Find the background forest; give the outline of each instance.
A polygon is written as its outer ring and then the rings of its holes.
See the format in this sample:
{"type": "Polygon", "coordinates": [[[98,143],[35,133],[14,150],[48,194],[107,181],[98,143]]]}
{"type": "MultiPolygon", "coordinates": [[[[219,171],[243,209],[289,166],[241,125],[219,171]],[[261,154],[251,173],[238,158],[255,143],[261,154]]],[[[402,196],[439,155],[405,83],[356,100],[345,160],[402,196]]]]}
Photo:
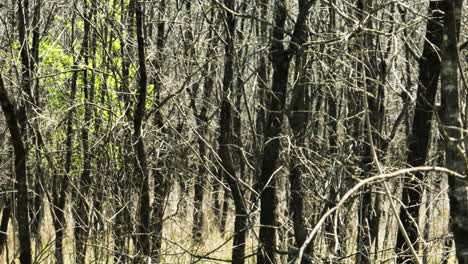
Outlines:
{"type": "Polygon", "coordinates": [[[196,0],[5,0],[0,3],[0,245],[1,263],[232,263],[237,264],[310,263],[468,263],[468,209],[467,168],[468,84],[468,13],[461,0],[196,0]]]}

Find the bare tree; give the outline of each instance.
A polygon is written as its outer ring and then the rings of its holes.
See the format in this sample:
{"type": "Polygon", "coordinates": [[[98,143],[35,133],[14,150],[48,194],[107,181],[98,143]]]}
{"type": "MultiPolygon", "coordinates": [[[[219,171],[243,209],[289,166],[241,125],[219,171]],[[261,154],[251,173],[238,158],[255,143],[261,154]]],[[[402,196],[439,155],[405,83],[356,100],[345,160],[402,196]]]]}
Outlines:
{"type": "MultiPolygon", "coordinates": [[[[459,94],[459,76],[458,69],[459,60],[458,47],[460,27],[462,14],[463,0],[447,0],[443,3],[448,6],[444,14],[443,39],[442,46],[441,92],[441,107],[440,112],[441,128],[445,144],[446,165],[448,169],[461,173],[467,173],[467,167],[465,154],[463,151],[463,135],[460,115],[459,94]]],[[[456,255],[459,264],[464,264],[468,263],[468,245],[466,238],[468,235],[468,227],[465,225],[468,220],[468,191],[466,182],[461,179],[449,176],[450,222],[451,229],[454,236],[456,255]]]]}
{"type": "MultiPolygon", "coordinates": [[[[419,67],[418,88],[415,109],[412,126],[408,141],[407,161],[410,166],[422,166],[426,161],[428,155],[434,105],[441,65],[440,58],[438,52],[442,43],[442,26],[441,15],[437,10],[445,11],[445,5],[439,1],[430,1],[428,12],[430,16],[427,23],[423,52],[419,60],[419,67]]],[[[407,230],[410,240],[414,245],[417,250],[418,246],[418,240],[419,234],[418,230],[419,208],[423,191],[419,182],[425,177],[421,172],[417,172],[414,179],[412,176],[405,184],[402,191],[402,202],[404,206],[400,212],[400,218],[407,230]]],[[[398,257],[397,259],[398,263],[412,263],[413,259],[409,254],[408,249],[402,232],[398,232],[396,246],[398,257]]]]}
{"type": "Polygon", "coordinates": [[[143,124],[142,124],[146,114],[147,86],[146,55],[145,57],[145,40],[143,30],[145,20],[145,16],[141,2],[137,0],[132,0],[135,15],[139,70],[139,81],[137,97],[137,102],[135,106],[134,119],[134,133],[133,138],[135,142],[135,150],[136,154],[135,171],[137,174],[136,180],[140,181],[139,208],[138,214],[137,243],[138,249],[144,257],[139,261],[146,262],[145,257],[150,257],[151,252],[150,235],[150,196],[148,168],[143,136],[142,134],[143,124]]]}
{"type": "Polygon", "coordinates": [[[276,247],[276,232],[275,228],[277,225],[276,217],[277,199],[276,180],[275,175],[278,169],[278,161],[281,145],[281,136],[285,106],[290,64],[292,57],[297,54],[302,45],[305,41],[305,36],[304,30],[309,11],[314,1],[303,1],[298,1],[299,11],[294,26],[294,30],[292,34],[291,42],[288,47],[284,47],[283,41],[285,37],[285,24],[288,13],[285,1],[275,1],[275,8],[274,27],[271,35],[270,58],[273,68],[272,86],[271,90],[272,94],[270,102],[267,106],[268,116],[264,132],[264,143],[262,167],[260,182],[260,229],[259,239],[260,246],[257,257],[257,263],[261,264],[272,263],[276,263],[275,257],[276,247]]]}
{"type": "MultiPolygon", "coordinates": [[[[231,146],[233,143],[233,133],[232,102],[229,96],[234,94],[234,73],[233,69],[235,52],[234,48],[236,32],[236,20],[234,16],[230,11],[226,11],[224,15],[226,26],[225,63],[224,67],[222,99],[221,105],[220,118],[219,154],[221,161],[221,169],[226,180],[230,187],[235,206],[234,238],[232,252],[232,263],[239,264],[243,264],[245,260],[245,249],[247,225],[247,217],[246,206],[244,198],[244,190],[239,181],[234,164],[233,153],[231,146]]],[[[234,0],[225,0],[224,3],[227,9],[234,10],[234,0]]]]}
{"type": "Polygon", "coordinates": [[[28,205],[29,207],[28,192],[27,173],[26,168],[27,154],[23,140],[16,109],[8,96],[2,76],[0,74],[0,102],[7,124],[10,134],[15,156],[15,160],[14,164],[15,170],[15,190],[17,191],[16,208],[16,218],[18,222],[18,226],[20,249],[20,264],[27,264],[32,263],[31,246],[29,222],[29,216],[28,205]]]}

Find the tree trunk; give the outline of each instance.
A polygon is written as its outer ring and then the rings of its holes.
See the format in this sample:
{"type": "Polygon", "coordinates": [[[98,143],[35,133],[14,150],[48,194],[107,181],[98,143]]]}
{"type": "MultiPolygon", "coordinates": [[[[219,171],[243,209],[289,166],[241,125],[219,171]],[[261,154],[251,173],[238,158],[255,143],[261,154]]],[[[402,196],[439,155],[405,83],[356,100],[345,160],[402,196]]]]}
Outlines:
{"type": "Polygon", "coordinates": [[[3,254],[4,249],[7,244],[7,231],[11,213],[12,207],[12,203],[11,198],[7,198],[5,202],[5,204],[2,210],[2,215],[0,223],[0,256],[4,255],[3,254]]]}
{"type": "MultiPolygon", "coordinates": [[[[245,261],[245,247],[247,224],[247,215],[245,205],[243,189],[239,183],[235,168],[230,145],[233,144],[233,128],[232,107],[229,95],[235,94],[233,85],[234,77],[233,69],[235,50],[234,50],[236,30],[236,21],[234,15],[229,12],[225,12],[226,33],[225,56],[225,60],[223,80],[223,89],[220,116],[219,155],[221,159],[221,167],[224,177],[230,188],[234,203],[235,209],[234,232],[234,236],[232,252],[232,264],[243,264],[245,261]]],[[[224,3],[228,9],[234,10],[234,0],[225,0],[224,3]]]]}
{"type": "MultiPolygon", "coordinates": [[[[428,13],[431,15],[428,19],[422,56],[419,61],[419,80],[414,117],[408,141],[408,145],[407,160],[408,164],[414,167],[423,165],[426,161],[429,150],[429,146],[431,131],[431,124],[435,98],[441,66],[438,51],[441,47],[442,37],[441,14],[435,10],[446,11],[445,5],[439,1],[430,1],[428,13]]],[[[418,249],[418,239],[419,235],[418,230],[419,209],[421,201],[422,189],[420,182],[424,176],[422,172],[415,172],[414,177],[408,177],[403,187],[402,194],[402,204],[405,206],[400,209],[400,219],[407,231],[409,238],[417,251],[418,249]]],[[[397,263],[415,263],[412,257],[409,253],[409,248],[405,241],[403,234],[398,230],[396,243],[397,263]]]]}
{"type": "MultiPolygon", "coordinates": [[[[334,86],[325,86],[327,94],[326,94],[328,110],[327,115],[329,119],[326,125],[328,133],[328,144],[330,156],[335,156],[338,151],[338,111],[337,107],[338,103],[337,93],[336,91],[338,87],[334,86]]],[[[336,211],[335,217],[330,217],[325,224],[325,236],[326,242],[330,250],[336,254],[339,254],[340,250],[340,236],[338,233],[335,237],[335,230],[340,230],[340,226],[335,226],[334,218],[339,218],[339,211],[336,211]]],[[[340,192],[340,185],[336,184],[331,184],[329,192],[329,198],[324,211],[326,211],[335,206],[336,200],[340,192]]],[[[330,13],[329,24],[329,31],[333,33],[336,29],[336,12],[332,4],[336,4],[336,0],[332,0],[328,8],[330,13]]],[[[337,176],[335,173],[328,173],[333,179],[326,179],[334,182],[337,176]]],[[[333,65],[333,58],[328,58],[327,60],[330,65],[333,65]]],[[[327,74],[333,74],[332,72],[327,74]]]]}
{"type": "Polygon", "coordinates": [[[264,145],[262,165],[262,169],[260,177],[260,212],[259,249],[257,257],[257,264],[263,264],[276,263],[276,233],[277,223],[275,214],[278,206],[275,173],[278,168],[278,161],[281,145],[280,137],[282,130],[289,73],[290,62],[292,58],[297,52],[305,41],[305,25],[310,7],[315,1],[298,0],[299,12],[296,19],[290,45],[287,49],[283,46],[285,24],[288,13],[286,6],[286,1],[275,1],[274,27],[272,32],[270,54],[270,59],[273,66],[272,95],[267,107],[269,112],[266,125],[264,131],[264,145]]]}
{"type": "MultiPolygon", "coordinates": [[[[154,186],[154,200],[152,206],[151,224],[152,240],[151,256],[154,263],[158,264],[160,261],[161,255],[163,223],[167,196],[169,193],[169,183],[161,169],[164,167],[165,160],[159,159],[156,170],[153,170],[154,186]]],[[[153,59],[155,74],[154,81],[155,103],[156,111],[154,115],[153,121],[159,132],[164,133],[164,123],[161,106],[161,92],[163,88],[163,82],[161,78],[161,72],[163,61],[163,51],[166,39],[165,22],[166,4],[166,0],[159,1],[158,9],[159,21],[157,25],[156,46],[156,55],[154,61],[153,59]]]]}
{"type": "Polygon", "coordinates": [[[283,50],[273,50],[275,60],[273,63],[274,68],[272,89],[273,95],[271,99],[271,103],[267,109],[270,111],[265,130],[264,146],[262,168],[260,183],[261,196],[260,201],[260,247],[256,263],[261,264],[276,263],[275,257],[276,247],[276,230],[277,226],[276,217],[276,209],[278,205],[276,190],[276,181],[274,173],[278,168],[277,163],[281,146],[279,137],[281,133],[281,127],[282,127],[286,88],[288,80],[289,62],[288,54],[283,50]]]}
{"type": "MultiPolygon", "coordinates": [[[[229,211],[229,202],[231,198],[230,194],[230,190],[229,188],[225,188],[224,184],[223,186],[224,188],[222,207],[220,207],[219,224],[219,229],[222,237],[224,237],[225,236],[227,220],[228,215],[229,211]]],[[[225,179],[224,172],[220,174],[221,178],[221,179],[225,179]]],[[[222,181],[225,183],[225,180],[222,181]]]]}
{"type": "MultiPolygon", "coordinates": [[[[91,173],[91,156],[89,144],[89,128],[91,121],[91,105],[92,101],[91,97],[93,86],[95,84],[89,82],[88,69],[84,69],[83,74],[84,113],[84,123],[81,133],[83,160],[83,168],[75,199],[77,201],[74,213],[75,223],[74,231],[75,239],[75,247],[76,253],[75,260],[77,264],[84,264],[86,261],[87,242],[89,234],[89,211],[90,211],[88,198],[92,182],[91,173]]],[[[87,13],[84,20],[84,33],[82,46],[83,52],[84,64],[88,65],[90,55],[90,44],[89,40],[90,36],[90,22],[93,16],[90,7],[86,6],[85,9],[87,13]]]]}
{"type": "Polygon", "coordinates": [[[4,83],[3,78],[0,74],[0,102],[7,124],[11,136],[12,144],[15,156],[15,177],[16,175],[15,190],[17,191],[16,206],[16,216],[18,224],[18,231],[20,251],[20,264],[32,264],[31,246],[29,225],[28,196],[28,188],[26,170],[26,166],[27,154],[18,121],[18,117],[14,106],[9,98],[4,83]]]}
{"type": "MultiPolygon", "coordinates": [[[[463,149],[463,138],[461,122],[459,99],[458,72],[459,64],[458,43],[463,0],[445,0],[444,2],[447,6],[444,16],[441,82],[441,108],[440,113],[441,125],[441,129],[445,145],[446,164],[447,168],[461,174],[466,174],[467,166],[463,149]]],[[[468,221],[468,187],[465,180],[449,175],[449,181],[450,226],[454,236],[456,255],[459,264],[468,264],[468,227],[466,224],[468,221]]]]}
{"type": "MultiPolygon", "coordinates": [[[[366,33],[362,36],[360,44],[368,49],[365,54],[363,51],[358,64],[358,84],[362,87],[364,94],[362,100],[367,100],[370,119],[370,127],[364,125],[363,134],[364,138],[362,152],[362,157],[360,164],[363,179],[371,175],[373,167],[372,148],[375,148],[376,153],[380,156],[382,143],[381,137],[382,123],[384,119],[384,98],[383,98],[385,86],[376,84],[380,81],[378,78],[380,74],[377,59],[377,55],[380,51],[377,42],[376,36],[371,33],[366,33]],[[371,145],[371,140],[375,144],[371,145]]],[[[356,258],[356,264],[366,264],[371,263],[372,245],[376,241],[380,219],[380,202],[377,194],[373,194],[373,186],[366,186],[363,190],[359,201],[358,220],[358,231],[357,244],[359,253],[356,258]]],[[[360,0],[357,5],[358,18],[361,19],[374,7],[374,1],[370,0],[360,0]]],[[[365,26],[370,29],[374,28],[372,21],[368,21],[365,26]]]]}
{"type": "Polygon", "coordinates": [[[137,230],[138,234],[137,241],[137,247],[140,256],[136,258],[138,263],[144,263],[151,253],[150,234],[150,207],[149,182],[147,160],[142,132],[142,125],[146,112],[147,82],[146,60],[145,51],[145,41],[143,33],[144,21],[144,15],[141,2],[137,0],[132,0],[136,16],[136,29],[138,52],[139,74],[139,86],[137,96],[137,103],[135,107],[134,118],[134,137],[136,157],[135,170],[137,177],[136,179],[140,182],[140,190],[138,220],[138,226],[137,230]]]}
{"type": "Polygon", "coordinates": [[[195,91],[192,92],[193,110],[195,114],[199,137],[197,141],[199,150],[199,155],[202,159],[200,164],[198,166],[198,171],[195,179],[194,194],[194,207],[193,218],[192,237],[195,242],[200,243],[202,237],[204,221],[203,200],[204,202],[204,190],[206,187],[206,176],[208,163],[204,161],[208,160],[207,153],[207,143],[206,145],[208,130],[208,114],[209,104],[214,85],[215,72],[214,71],[215,65],[210,61],[214,59],[215,51],[215,38],[212,38],[212,31],[210,31],[209,36],[213,40],[209,42],[208,47],[207,61],[205,63],[204,75],[206,75],[203,94],[203,103],[199,113],[197,113],[195,105],[195,91]]]}
{"type": "MultiPolygon", "coordinates": [[[[267,106],[269,85],[268,67],[267,62],[267,56],[263,53],[259,54],[257,71],[258,79],[258,87],[256,93],[257,97],[256,104],[257,104],[255,125],[255,136],[253,137],[255,161],[255,169],[253,173],[252,186],[255,192],[251,192],[249,200],[252,204],[254,209],[258,208],[258,194],[260,191],[260,186],[259,182],[262,169],[261,168],[263,157],[263,153],[264,131],[266,123],[267,114],[265,110],[267,106]]],[[[266,23],[258,22],[257,29],[257,34],[260,39],[262,47],[268,45],[268,28],[266,23]]],[[[256,0],[260,10],[259,16],[265,18],[268,14],[268,0],[256,0]]],[[[253,218],[251,222],[256,222],[253,218]]]]}
{"type": "MultiPolygon", "coordinates": [[[[44,149],[44,143],[38,127],[37,118],[42,111],[40,101],[39,81],[37,80],[31,84],[35,87],[31,87],[34,97],[30,99],[31,103],[34,105],[34,110],[30,119],[34,119],[33,124],[34,133],[33,136],[34,143],[36,146],[36,169],[34,181],[29,184],[34,186],[34,194],[31,200],[32,204],[30,209],[31,215],[31,232],[37,241],[36,246],[40,249],[41,239],[41,234],[40,229],[44,213],[43,204],[43,191],[46,184],[44,175],[45,171],[41,163],[42,157],[42,152],[44,149]]],[[[36,74],[39,61],[40,27],[41,10],[42,2],[41,0],[37,0],[34,9],[32,25],[32,43],[30,51],[31,60],[30,61],[30,68],[31,74],[36,74]]]]}
{"type": "MultiPolygon", "coordinates": [[[[300,248],[305,242],[307,235],[307,228],[305,223],[304,208],[304,202],[305,194],[303,188],[303,165],[301,162],[301,154],[305,146],[305,137],[307,117],[306,116],[307,107],[306,102],[306,94],[308,93],[307,80],[305,71],[307,62],[306,63],[307,57],[305,53],[299,53],[296,58],[296,71],[298,80],[294,88],[290,105],[289,123],[293,131],[293,142],[296,149],[296,154],[290,156],[291,168],[289,177],[290,195],[291,195],[289,203],[290,212],[289,213],[292,218],[295,242],[295,247],[300,248]]],[[[309,243],[305,253],[311,255],[313,247],[313,243],[309,243]]],[[[302,258],[301,263],[303,264],[307,264],[311,263],[309,258],[302,258]]]]}
{"type": "MultiPolygon", "coordinates": [[[[118,197],[115,202],[115,212],[117,213],[116,222],[113,229],[113,233],[115,242],[115,246],[114,263],[128,263],[126,257],[130,249],[125,246],[129,240],[128,235],[133,232],[133,227],[131,213],[131,203],[126,203],[132,196],[132,192],[135,188],[132,167],[136,162],[136,157],[131,154],[132,150],[125,147],[132,144],[132,138],[130,126],[125,126],[122,146],[120,149],[120,154],[123,161],[122,169],[115,179],[114,188],[118,197]]],[[[120,50],[120,54],[122,58],[122,66],[121,70],[122,80],[120,91],[122,93],[123,109],[126,119],[125,121],[128,125],[132,120],[131,110],[132,108],[132,101],[130,95],[131,94],[129,82],[130,74],[130,57],[128,47],[130,46],[133,29],[134,8],[132,6],[133,1],[130,1],[128,8],[122,1],[120,9],[124,14],[122,20],[128,27],[122,26],[121,30],[126,31],[129,36],[125,39],[120,35],[119,37],[122,44],[120,50]]]]}

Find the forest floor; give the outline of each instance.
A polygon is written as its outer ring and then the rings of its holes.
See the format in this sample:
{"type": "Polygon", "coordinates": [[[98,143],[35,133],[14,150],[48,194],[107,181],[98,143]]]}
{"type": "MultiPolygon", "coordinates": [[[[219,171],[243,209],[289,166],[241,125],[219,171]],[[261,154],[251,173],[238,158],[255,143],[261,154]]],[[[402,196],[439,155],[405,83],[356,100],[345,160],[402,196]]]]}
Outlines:
{"type": "MultiPolygon", "coordinates": [[[[205,209],[204,232],[200,243],[196,244],[192,239],[192,207],[189,199],[181,203],[179,191],[171,193],[168,200],[169,204],[164,225],[161,263],[228,263],[231,255],[233,222],[233,212],[229,211],[226,230],[224,237],[220,232],[214,215],[208,204],[204,204],[205,209]]],[[[427,251],[420,251],[424,264],[442,264],[444,258],[448,258],[448,263],[454,263],[454,250],[452,244],[448,249],[446,243],[447,232],[448,206],[447,198],[439,197],[439,205],[434,207],[429,220],[430,228],[427,251]]],[[[50,211],[50,206],[45,202],[45,214],[42,222],[40,244],[35,239],[33,245],[33,257],[38,264],[54,264],[54,242],[55,236],[50,211]]],[[[112,263],[113,242],[110,235],[103,239],[93,237],[92,231],[88,242],[87,263],[112,263]]],[[[386,225],[382,224],[379,232],[380,250],[375,259],[377,263],[394,263],[393,247],[396,236],[396,230],[385,230],[386,225]],[[388,236],[384,234],[390,232],[388,236]]],[[[15,221],[11,221],[8,230],[8,243],[0,263],[15,263],[19,253],[11,250],[17,247],[18,240],[16,234],[17,227],[15,221]]],[[[64,242],[64,251],[65,263],[74,263],[73,236],[73,220],[70,209],[67,209],[68,220],[66,234],[64,242]]],[[[253,256],[246,259],[246,264],[255,263],[255,254],[257,243],[258,229],[254,228],[248,233],[246,251],[246,256],[253,256]]],[[[347,258],[343,258],[338,262],[343,264],[354,263],[355,246],[347,244],[347,258]]],[[[386,222],[396,228],[396,219],[387,210],[387,214],[381,219],[381,223],[386,222]]],[[[324,245],[323,239],[319,239],[317,246],[320,250],[320,255],[327,256],[327,249],[324,245]]],[[[282,255],[280,263],[287,263],[287,257],[282,255]]],[[[100,233],[111,234],[110,230],[106,230],[100,233]]],[[[425,213],[425,208],[421,208],[421,213],[425,213]]],[[[353,243],[350,241],[342,241],[346,243],[353,243]]],[[[103,228],[108,229],[105,223],[103,228]]],[[[349,236],[354,237],[355,233],[349,236]]],[[[426,221],[423,217],[422,222],[426,221]]]]}

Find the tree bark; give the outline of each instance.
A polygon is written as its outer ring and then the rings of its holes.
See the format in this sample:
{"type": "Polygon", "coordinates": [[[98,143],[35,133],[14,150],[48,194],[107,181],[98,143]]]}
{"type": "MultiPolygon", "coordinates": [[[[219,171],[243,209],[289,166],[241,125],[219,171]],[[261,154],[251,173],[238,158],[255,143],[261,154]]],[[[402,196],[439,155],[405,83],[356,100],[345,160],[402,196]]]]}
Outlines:
{"type": "MultiPolygon", "coordinates": [[[[255,192],[251,192],[249,201],[253,204],[253,208],[258,208],[258,194],[260,191],[260,179],[263,156],[264,129],[266,125],[267,114],[265,110],[267,106],[269,85],[269,76],[267,55],[263,53],[260,53],[258,59],[257,76],[258,74],[258,87],[256,91],[256,96],[257,98],[256,103],[257,107],[256,111],[255,130],[255,136],[253,137],[255,162],[255,170],[253,173],[252,185],[255,192]]],[[[267,46],[269,41],[268,36],[268,28],[266,24],[259,21],[257,24],[257,34],[261,42],[262,49],[267,46]]],[[[268,14],[268,0],[257,0],[257,4],[260,9],[259,16],[265,18],[268,14]]],[[[255,220],[251,221],[255,223],[255,220]]]]}
{"type": "MultiPolygon", "coordinates": [[[[407,161],[409,165],[414,167],[423,165],[426,161],[429,150],[429,144],[431,136],[431,124],[433,113],[435,99],[441,67],[438,51],[441,47],[442,39],[442,15],[436,10],[446,11],[445,5],[440,1],[430,1],[428,12],[430,15],[427,24],[425,39],[422,56],[419,60],[419,69],[418,86],[414,117],[408,141],[407,161]]],[[[418,247],[418,239],[419,235],[418,230],[419,208],[423,192],[420,182],[425,175],[421,172],[414,173],[415,178],[409,177],[404,184],[402,192],[402,204],[405,206],[400,209],[400,219],[407,231],[409,238],[417,251],[418,247]]],[[[409,248],[405,241],[403,234],[398,230],[396,243],[397,263],[415,263],[412,257],[409,253],[409,248]]]]}
{"type": "MultiPolygon", "coordinates": [[[[213,30],[210,30],[208,39],[210,39],[207,49],[207,59],[205,63],[202,76],[206,76],[204,81],[202,103],[201,109],[197,111],[195,102],[196,90],[192,89],[191,105],[195,115],[198,133],[197,144],[198,142],[199,155],[202,160],[200,162],[195,180],[194,191],[194,208],[193,217],[192,238],[196,243],[200,243],[202,239],[204,220],[203,201],[204,203],[204,190],[206,187],[207,168],[208,164],[206,161],[208,160],[207,153],[207,137],[209,117],[208,116],[209,103],[214,86],[215,70],[215,64],[211,62],[214,59],[215,53],[216,38],[213,38],[213,30]]],[[[215,18],[213,14],[211,18],[215,18]]]]}
{"type": "Polygon", "coordinates": [[[262,169],[260,177],[260,214],[259,249],[257,257],[257,264],[263,264],[276,263],[276,230],[277,226],[276,211],[278,205],[275,173],[278,168],[278,162],[281,145],[280,137],[282,130],[289,73],[290,62],[293,57],[301,47],[305,40],[304,29],[310,6],[316,1],[299,0],[299,12],[294,27],[294,31],[288,48],[284,48],[283,41],[285,37],[284,31],[286,19],[288,15],[286,1],[275,1],[274,27],[272,33],[270,55],[270,59],[273,66],[272,95],[267,108],[269,112],[264,132],[264,144],[262,165],[262,169]]]}
{"type": "MultiPolygon", "coordinates": [[[[334,86],[325,86],[326,91],[328,123],[326,124],[328,133],[328,142],[329,152],[332,157],[335,156],[338,151],[338,104],[339,98],[337,98],[337,93],[338,87],[334,86]]],[[[335,226],[334,217],[330,217],[325,224],[325,236],[326,242],[330,250],[336,254],[340,253],[340,236],[338,233],[335,237],[335,230],[340,231],[340,226],[335,226]]],[[[329,196],[327,204],[323,211],[327,211],[335,205],[337,198],[340,193],[340,184],[331,184],[329,191],[329,196]]],[[[336,12],[333,6],[337,2],[333,0],[328,7],[330,12],[329,25],[329,31],[332,32],[336,31],[336,12]]],[[[328,173],[332,178],[327,180],[335,181],[339,176],[334,173],[328,173]]],[[[330,65],[333,65],[333,58],[329,57],[327,60],[330,65]]],[[[339,218],[338,211],[334,214],[339,218]]],[[[331,33],[334,37],[337,34],[331,33]]],[[[329,74],[334,74],[330,72],[329,74]]]]}
{"type": "Polygon", "coordinates": [[[15,176],[16,180],[15,185],[15,189],[17,193],[16,204],[16,216],[18,223],[18,231],[20,251],[20,264],[31,264],[32,262],[31,247],[29,221],[29,216],[28,205],[29,207],[27,176],[26,166],[27,154],[23,140],[21,130],[19,126],[18,117],[14,106],[9,98],[4,83],[3,78],[0,74],[0,102],[7,124],[11,137],[12,144],[15,156],[15,176]]]}
{"type": "MultiPolygon", "coordinates": [[[[169,183],[162,171],[165,161],[161,159],[159,159],[156,170],[153,170],[154,186],[154,199],[152,207],[151,223],[152,239],[152,245],[151,252],[153,263],[159,263],[161,258],[162,236],[165,207],[165,203],[167,196],[169,193],[169,183]]],[[[158,7],[159,23],[157,24],[156,47],[156,55],[153,61],[155,70],[154,84],[155,96],[155,105],[156,111],[154,115],[153,121],[159,132],[164,133],[164,123],[161,106],[161,92],[163,88],[163,82],[161,78],[161,72],[163,61],[163,51],[166,39],[165,21],[166,5],[166,0],[161,0],[158,7]]]]}
{"type": "MultiPolygon", "coordinates": [[[[229,12],[225,12],[226,35],[225,50],[225,60],[223,80],[223,89],[220,116],[219,155],[221,159],[221,167],[224,177],[229,185],[234,202],[235,209],[234,232],[234,236],[232,252],[232,264],[243,264],[245,261],[245,247],[247,224],[247,215],[244,198],[244,190],[240,185],[234,164],[231,147],[233,143],[233,129],[232,106],[229,96],[235,94],[234,89],[234,74],[233,70],[235,50],[234,50],[236,30],[236,20],[233,14],[229,12]]],[[[234,10],[234,0],[225,0],[224,3],[228,9],[234,10]]]]}
{"type": "Polygon", "coordinates": [[[142,132],[142,123],[146,114],[147,80],[146,60],[145,51],[145,41],[143,33],[144,21],[144,15],[141,2],[137,0],[132,0],[135,9],[136,21],[136,29],[138,53],[139,73],[139,83],[137,97],[137,103],[135,107],[134,118],[134,137],[136,157],[135,171],[137,175],[137,180],[141,183],[140,190],[138,220],[138,226],[137,230],[138,234],[137,241],[137,246],[140,256],[136,258],[138,263],[143,263],[147,257],[149,257],[151,253],[150,234],[150,209],[149,182],[147,160],[142,132]]]}
{"type": "MultiPolygon", "coordinates": [[[[37,240],[36,244],[40,245],[41,243],[40,239],[41,235],[40,229],[44,213],[43,204],[43,191],[46,184],[43,180],[47,177],[44,177],[45,171],[41,163],[42,157],[42,152],[44,149],[44,143],[38,127],[37,117],[40,115],[36,114],[42,112],[40,101],[39,81],[37,80],[31,84],[34,97],[29,100],[34,105],[34,109],[30,118],[34,119],[33,124],[34,133],[33,136],[36,147],[36,170],[34,179],[34,182],[29,183],[34,186],[34,194],[31,200],[32,205],[30,209],[31,223],[31,233],[37,240]]],[[[42,1],[41,0],[37,0],[34,9],[32,25],[32,43],[30,51],[30,68],[31,74],[36,74],[38,66],[39,60],[40,30],[40,25],[42,1]]]]}
{"type": "MultiPolygon", "coordinates": [[[[440,111],[441,129],[445,145],[446,165],[448,169],[455,171],[461,174],[466,174],[467,170],[466,155],[463,151],[463,136],[461,122],[459,99],[459,79],[458,74],[459,62],[458,45],[463,0],[445,0],[444,2],[447,6],[444,16],[442,55],[441,86],[441,107],[440,111]]],[[[456,255],[459,264],[468,264],[468,227],[466,224],[468,221],[468,187],[466,181],[451,175],[448,180],[449,184],[450,226],[454,236],[456,255]]]]}
{"type": "MultiPolygon", "coordinates": [[[[120,153],[123,163],[121,171],[115,179],[114,188],[119,198],[115,199],[115,210],[117,214],[116,221],[113,234],[115,242],[115,246],[114,263],[127,263],[126,257],[128,253],[129,249],[126,245],[129,240],[128,235],[133,232],[133,226],[131,214],[131,204],[124,202],[131,199],[135,184],[132,168],[136,162],[136,157],[131,154],[132,150],[125,147],[132,144],[132,137],[130,125],[124,127],[124,137],[120,153]]],[[[134,8],[132,7],[133,1],[130,1],[128,8],[122,0],[120,11],[124,14],[122,20],[127,26],[122,26],[121,30],[127,32],[128,37],[124,39],[123,35],[119,35],[121,44],[120,53],[122,60],[122,66],[121,71],[122,81],[120,87],[120,92],[122,93],[123,109],[126,124],[132,123],[132,116],[131,112],[132,106],[131,94],[129,82],[130,74],[130,57],[129,50],[133,29],[134,8]]]]}
{"type": "MultiPolygon", "coordinates": [[[[307,117],[307,110],[306,99],[308,91],[306,75],[305,70],[307,57],[305,53],[297,54],[296,61],[296,70],[298,78],[297,82],[294,88],[290,104],[289,123],[293,131],[293,142],[296,149],[295,154],[290,156],[291,168],[289,177],[290,185],[290,193],[291,197],[289,202],[290,214],[292,218],[295,242],[295,247],[300,248],[305,242],[307,235],[307,229],[304,214],[304,204],[305,194],[303,188],[303,165],[301,162],[301,155],[302,151],[305,147],[305,137],[307,117]]],[[[305,253],[311,255],[313,248],[313,243],[309,243],[305,253]]],[[[307,264],[311,263],[308,257],[301,260],[301,264],[307,264]]]]}
{"type": "MultiPolygon", "coordinates": [[[[74,230],[75,240],[75,249],[76,251],[75,260],[77,264],[84,264],[86,260],[87,242],[90,228],[89,223],[89,212],[90,210],[88,198],[92,182],[91,173],[91,162],[92,162],[89,143],[89,128],[91,121],[91,108],[93,89],[94,84],[89,81],[89,70],[84,68],[83,75],[84,112],[84,122],[81,133],[83,161],[83,167],[76,195],[76,207],[74,212],[75,224],[74,230]]],[[[85,3],[84,33],[82,46],[83,54],[83,62],[87,67],[90,57],[90,25],[94,10],[93,12],[85,3]]]]}
{"type": "MultiPolygon", "coordinates": [[[[384,100],[383,96],[385,87],[377,84],[379,75],[379,69],[377,61],[377,55],[380,48],[376,45],[377,39],[373,33],[364,33],[361,39],[360,46],[368,49],[359,56],[358,71],[358,85],[363,88],[364,95],[362,100],[367,100],[370,119],[370,127],[364,125],[363,133],[364,137],[362,151],[362,157],[360,163],[363,178],[369,177],[372,172],[373,166],[372,149],[373,147],[380,158],[382,142],[381,137],[382,121],[384,118],[384,100]],[[372,141],[375,145],[371,145],[371,140],[368,135],[372,136],[372,141]]],[[[359,253],[356,258],[356,264],[371,264],[372,244],[376,242],[379,224],[380,210],[380,202],[377,194],[373,193],[373,186],[366,186],[363,190],[359,201],[358,220],[358,229],[357,244],[359,253]]],[[[374,8],[374,1],[370,0],[360,0],[357,5],[358,18],[363,19],[368,12],[374,8]]],[[[374,28],[373,22],[369,21],[364,25],[370,29],[374,28]]]]}
{"type": "Polygon", "coordinates": [[[2,210],[2,215],[0,223],[0,256],[3,255],[3,252],[7,243],[7,231],[11,213],[12,207],[12,203],[11,198],[7,198],[5,202],[5,204],[2,210]]]}

